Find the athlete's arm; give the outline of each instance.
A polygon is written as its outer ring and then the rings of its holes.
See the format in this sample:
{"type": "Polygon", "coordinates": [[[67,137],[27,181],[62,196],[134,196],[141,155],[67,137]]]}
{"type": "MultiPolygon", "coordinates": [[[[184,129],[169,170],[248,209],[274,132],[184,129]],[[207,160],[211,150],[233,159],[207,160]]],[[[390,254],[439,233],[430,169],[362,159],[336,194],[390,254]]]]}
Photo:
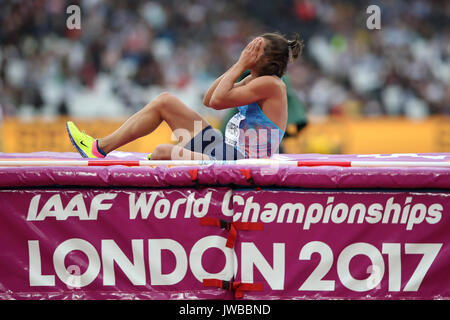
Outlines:
{"type": "MultiPolygon", "coordinates": [[[[203,100],[203,104],[208,107],[211,107],[210,102],[213,94],[218,85],[225,75],[231,68],[230,67],[224,74],[214,81],[214,82],[208,90],[205,95],[203,100]]],[[[233,84],[234,88],[242,86],[246,84],[251,80],[254,78],[251,74],[246,77],[240,81],[236,83],[233,84]]]]}
{"type": "Polygon", "coordinates": [[[246,84],[235,88],[228,89],[227,79],[225,77],[216,89],[210,101],[210,107],[218,110],[236,107],[267,99],[278,95],[280,88],[279,84],[276,79],[270,76],[261,76],[263,77],[258,77],[246,84]]]}

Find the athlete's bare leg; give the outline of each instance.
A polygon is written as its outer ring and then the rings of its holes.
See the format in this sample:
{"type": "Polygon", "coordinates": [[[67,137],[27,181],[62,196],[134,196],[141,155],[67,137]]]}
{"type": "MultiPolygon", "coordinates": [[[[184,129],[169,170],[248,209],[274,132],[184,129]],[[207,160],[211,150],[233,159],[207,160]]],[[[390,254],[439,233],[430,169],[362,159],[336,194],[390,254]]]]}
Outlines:
{"type": "MultiPolygon", "coordinates": [[[[185,105],[181,100],[169,93],[162,93],[143,108],[128,119],[115,131],[106,137],[99,139],[98,143],[100,148],[105,152],[108,153],[134,140],[149,134],[155,130],[160,124],[165,120],[174,133],[178,140],[179,138],[176,129],[185,129],[183,132],[189,131],[191,138],[200,133],[202,129],[209,125],[207,121],[199,114],[185,105]],[[194,125],[197,120],[201,125],[194,125]]],[[[165,154],[167,147],[160,147],[157,154],[165,154]]]]}

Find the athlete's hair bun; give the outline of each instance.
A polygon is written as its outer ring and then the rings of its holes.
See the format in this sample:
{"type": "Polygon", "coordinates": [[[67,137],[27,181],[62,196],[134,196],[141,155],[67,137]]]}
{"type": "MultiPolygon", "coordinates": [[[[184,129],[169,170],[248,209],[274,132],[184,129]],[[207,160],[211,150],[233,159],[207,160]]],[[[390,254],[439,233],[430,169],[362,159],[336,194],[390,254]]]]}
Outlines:
{"type": "Polygon", "coordinates": [[[298,57],[301,53],[303,48],[303,40],[300,40],[300,38],[298,34],[296,33],[295,35],[295,39],[293,40],[288,40],[288,44],[290,49],[292,59],[294,60],[298,58],[298,57]]]}

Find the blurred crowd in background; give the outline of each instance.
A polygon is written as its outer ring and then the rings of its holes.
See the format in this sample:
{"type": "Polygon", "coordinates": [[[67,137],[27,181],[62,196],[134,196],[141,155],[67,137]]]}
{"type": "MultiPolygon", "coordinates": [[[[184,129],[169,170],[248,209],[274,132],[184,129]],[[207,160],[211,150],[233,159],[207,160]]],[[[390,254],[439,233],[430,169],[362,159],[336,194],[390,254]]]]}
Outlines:
{"type": "Polygon", "coordinates": [[[202,107],[203,95],[212,82],[237,60],[245,44],[260,33],[278,31],[291,38],[297,31],[304,40],[305,46],[302,57],[288,68],[291,84],[310,116],[342,115],[350,117],[392,115],[402,115],[418,119],[434,114],[450,114],[450,1],[424,0],[359,1],[299,0],[258,1],[254,0],[171,0],[157,1],[135,0],[85,0],[75,1],[53,0],[0,0],[0,104],[3,115],[17,115],[22,117],[64,115],[84,117],[121,117],[135,112],[162,91],[171,91],[191,107],[207,115],[210,110],[202,107]],[[381,8],[381,30],[370,30],[366,27],[367,7],[374,4],[381,8]],[[77,4],[81,9],[81,29],[69,30],[66,25],[68,5],[77,4]]]}

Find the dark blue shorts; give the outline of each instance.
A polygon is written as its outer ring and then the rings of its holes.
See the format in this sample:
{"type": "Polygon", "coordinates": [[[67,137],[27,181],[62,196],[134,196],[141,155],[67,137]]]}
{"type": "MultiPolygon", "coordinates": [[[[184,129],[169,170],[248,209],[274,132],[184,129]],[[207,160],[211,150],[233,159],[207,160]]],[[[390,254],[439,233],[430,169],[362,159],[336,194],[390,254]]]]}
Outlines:
{"type": "Polygon", "coordinates": [[[236,147],[226,144],[224,140],[223,136],[220,132],[215,130],[209,125],[203,129],[201,133],[198,134],[187,143],[184,148],[194,152],[196,152],[208,155],[212,160],[234,160],[246,158],[236,147]]]}

